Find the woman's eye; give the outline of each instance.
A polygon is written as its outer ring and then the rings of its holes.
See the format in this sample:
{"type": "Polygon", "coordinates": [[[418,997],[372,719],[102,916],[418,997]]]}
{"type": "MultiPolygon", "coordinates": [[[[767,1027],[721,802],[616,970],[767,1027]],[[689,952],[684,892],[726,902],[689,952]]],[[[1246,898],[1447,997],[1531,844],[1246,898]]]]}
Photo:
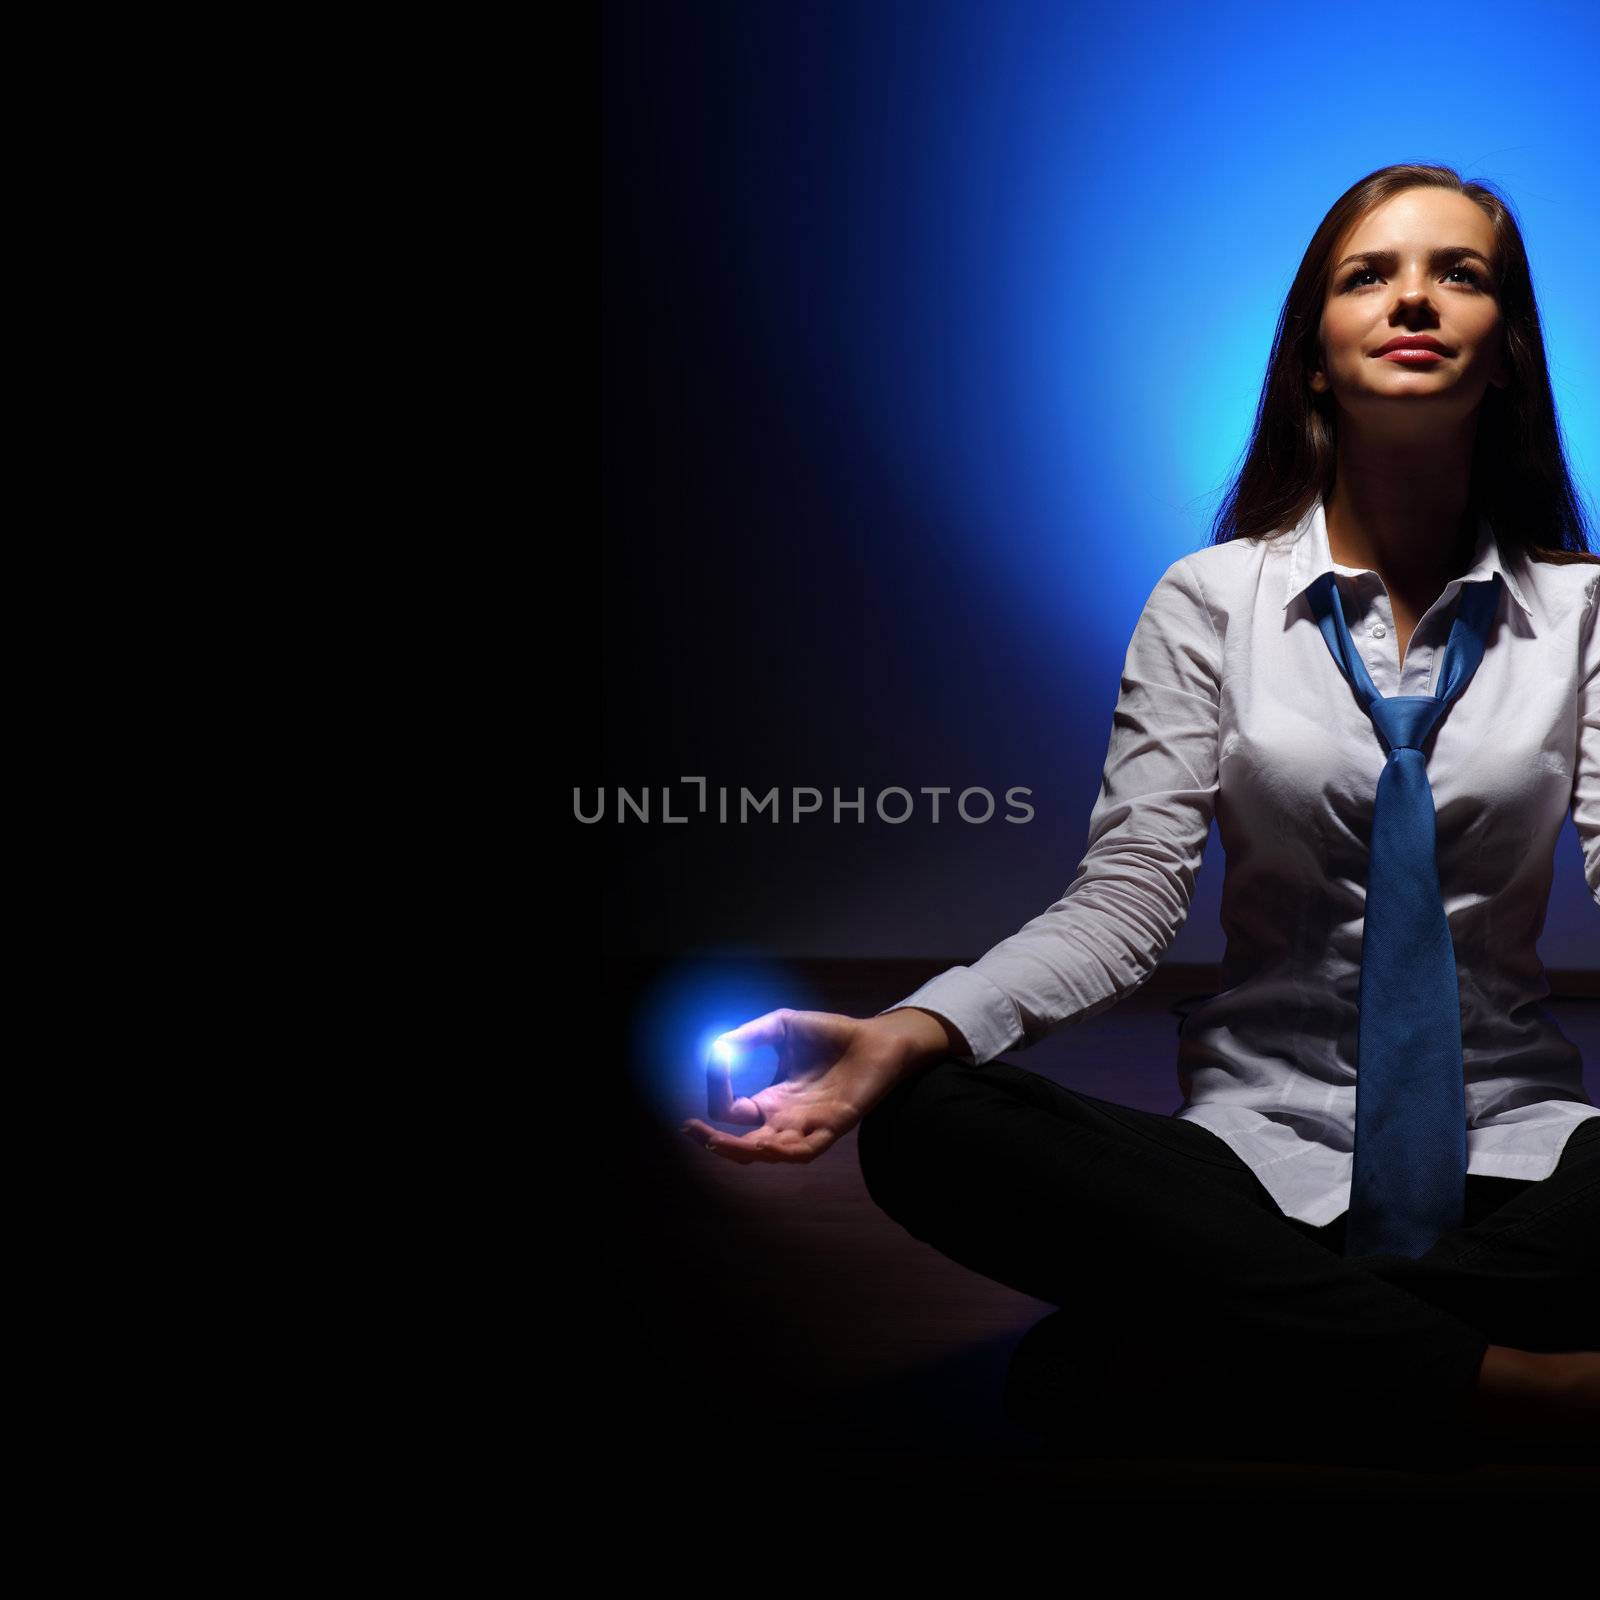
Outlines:
{"type": "MultiPolygon", "coordinates": [[[[1462,264],[1449,270],[1447,277],[1462,274],[1471,284],[1481,285],[1480,274],[1473,268],[1462,264]]],[[[1345,291],[1357,286],[1362,279],[1378,275],[1371,269],[1360,269],[1347,277],[1343,285],[1345,291]]]]}

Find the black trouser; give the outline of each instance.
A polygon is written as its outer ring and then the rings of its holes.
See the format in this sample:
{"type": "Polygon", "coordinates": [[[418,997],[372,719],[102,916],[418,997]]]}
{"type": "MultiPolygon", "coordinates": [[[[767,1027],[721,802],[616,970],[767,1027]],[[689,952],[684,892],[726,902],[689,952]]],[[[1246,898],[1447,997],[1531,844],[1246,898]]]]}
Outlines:
{"type": "Polygon", "coordinates": [[[1114,1432],[1143,1408],[1179,1433],[1285,1443],[1294,1437],[1333,1459],[1354,1439],[1357,1456],[1460,1449],[1459,1408],[1491,1343],[1531,1350],[1600,1350],[1600,1117],[1582,1122],[1569,1137],[1556,1171],[1539,1182],[1468,1175],[1466,1220],[1419,1259],[1342,1256],[1343,1216],[1321,1229],[1285,1216],[1249,1167],[1218,1136],[1196,1123],[1107,1102],[1000,1059],[974,1067],[946,1057],[898,1084],[860,1123],[860,1165],[871,1198],[913,1235],[967,1268],[1060,1308],[1022,1342],[1033,1358],[1027,1385],[1013,1372],[1006,1403],[1016,1421],[1048,1431],[1114,1432]]]}

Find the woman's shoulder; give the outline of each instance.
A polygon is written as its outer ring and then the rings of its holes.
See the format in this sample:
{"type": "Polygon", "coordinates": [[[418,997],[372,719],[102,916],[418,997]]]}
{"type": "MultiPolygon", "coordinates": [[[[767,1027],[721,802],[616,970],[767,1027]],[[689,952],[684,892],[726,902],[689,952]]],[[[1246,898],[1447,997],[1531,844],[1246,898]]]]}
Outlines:
{"type": "Polygon", "coordinates": [[[1266,555],[1276,553],[1286,548],[1285,540],[1277,539],[1233,538],[1220,543],[1209,543],[1177,558],[1172,565],[1178,568],[1187,568],[1207,574],[1237,569],[1258,563],[1266,555]]]}
{"type": "Polygon", "coordinates": [[[1536,614],[1557,627],[1576,613],[1593,611],[1600,592],[1600,556],[1586,552],[1530,546],[1522,552],[1522,560],[1510,559],[1510,568],[1522,581],[1522,590],[1536,614]]]}
{"type": "Polygon", "coordinates": [[[1600,567],[1600,555],[1587,552],[1549,549],[1532,545],[1527,552],[1530,560],[1554,565],[1585,564],[1600,567]]]}
{"type": "Polygon", "coordinates": [[[1194,584],[1208,594],[1232,597],[1239,592],[1238,585],[1252,587],[1259,579],[1264,562],[1283,553],[1287,547],[1284,542],[1261,539],[1237,538],[1199,548],[1177,558],[1167,569],[1167,578],[1177,577],[1194,584]]]}

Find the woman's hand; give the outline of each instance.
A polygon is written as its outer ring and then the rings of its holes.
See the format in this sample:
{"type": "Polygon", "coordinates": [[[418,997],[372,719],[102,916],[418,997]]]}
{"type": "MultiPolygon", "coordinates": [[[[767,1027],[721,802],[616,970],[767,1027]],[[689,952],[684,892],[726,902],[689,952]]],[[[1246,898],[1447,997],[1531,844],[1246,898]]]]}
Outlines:
{"type": "Polygon", "coordinates": [[[964,1039],[940,1018],[915,1008],[902,1008],[867,1020],[838,1014],[782,1008],[744,1024],[719,1038],[735,1051],[769,1045],[778,1053],[778,1072],[772,1084],[751,1096],[732,1097],[728,1064],[714,1061],[707,1072],[713,1098],[712,1114],[725,1121],[757,1125],[758,1130],[742,1136],[725,1133],[694,1117],[682,1124],[685,1134],[734,1162],[809,1162],[824,1152],[858,1122],[904,1075],[945,1055],[967,1051],[964,1039]]]}

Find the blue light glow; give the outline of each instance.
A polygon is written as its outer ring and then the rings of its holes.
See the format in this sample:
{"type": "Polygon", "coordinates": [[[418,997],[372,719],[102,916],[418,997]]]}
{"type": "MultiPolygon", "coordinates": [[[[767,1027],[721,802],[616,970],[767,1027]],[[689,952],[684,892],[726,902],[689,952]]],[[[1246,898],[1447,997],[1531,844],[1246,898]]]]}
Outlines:
{"type": "MultiPolygon", "coordinates": [[[[758,970],[736,956],[704,955],[675,966],[662,975],[638,1006],[628,1065],[646,1097],[662,1119],[676,1125],[691,1116],[715,1123],[708,1111],[707,1074],[722,1062],[729,1074],[734,1097],[752,1095],[772,1082],[778,1067],[777,1052],[769,1046],[739,1048],[718,1043],[724,1034],[778,1008],[819,1009],[809,986],[798,975],[767,959],[758,970]]],[[[714,1123],[735,1134],[748,1131],[752,1124],[714,1123]]]]}

